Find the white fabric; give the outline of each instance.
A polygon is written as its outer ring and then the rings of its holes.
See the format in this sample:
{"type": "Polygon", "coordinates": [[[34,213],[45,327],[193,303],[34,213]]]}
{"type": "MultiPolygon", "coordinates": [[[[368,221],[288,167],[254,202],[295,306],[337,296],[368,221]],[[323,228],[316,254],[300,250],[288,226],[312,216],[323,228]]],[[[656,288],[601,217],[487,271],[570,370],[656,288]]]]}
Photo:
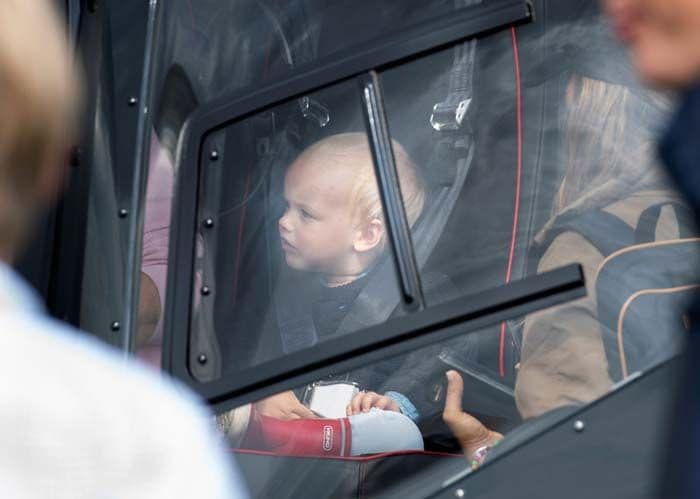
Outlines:
{"type": "Polygon", "coordinates": [[[46,498],[50,499],[115,498],[143,499],[238,498],[247,496],[233,465],[227,460],[220,442],[215,437],[212,419],[184,388],[179,388],[133,362],[125,360],[95,341],[43,315],[31,291],[7,266],[0,264],[0,496],[4,499],[46,498]]]}
{"type": "Polygon", "coordinates": [[[372,408],[368,412],[356,414],[348,417],[352,430],[351,453],[355,456],[387,452],[410,451],[414,450],[419,451],[424,450],[424,444],[420,431],[414,422],[407,416],[401,413],[372,408]]]}

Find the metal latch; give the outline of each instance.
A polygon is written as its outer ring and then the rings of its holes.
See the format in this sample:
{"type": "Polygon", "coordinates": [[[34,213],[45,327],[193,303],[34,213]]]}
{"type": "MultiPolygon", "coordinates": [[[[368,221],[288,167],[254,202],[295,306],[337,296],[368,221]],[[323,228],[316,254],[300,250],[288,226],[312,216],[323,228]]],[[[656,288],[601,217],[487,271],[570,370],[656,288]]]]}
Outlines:
{"type": "Polygon", "coordinates": [[[434,130],[439,131],[454,131],[460,129],[469,110],[472,101],[472,97],[461,99],[451,99],[434,105],[430,119],[430,123],[434,130]]]}

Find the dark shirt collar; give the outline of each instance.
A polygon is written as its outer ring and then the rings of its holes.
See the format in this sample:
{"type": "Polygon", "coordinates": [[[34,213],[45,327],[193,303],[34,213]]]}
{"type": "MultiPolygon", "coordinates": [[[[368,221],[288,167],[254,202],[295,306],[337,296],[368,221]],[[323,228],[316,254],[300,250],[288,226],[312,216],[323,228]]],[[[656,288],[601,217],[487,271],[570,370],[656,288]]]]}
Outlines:
{"type": "Polygon", "coordinates": [[[350,312],[357,297],[367,283],[373,271],[370,272],[351,282],[341,286],[331,287],[327,287],[321,284],[318,297],[312,304],[312,312],[317,332],[320,338],[327,337],[335,334],[346,315],[350,312]]]}

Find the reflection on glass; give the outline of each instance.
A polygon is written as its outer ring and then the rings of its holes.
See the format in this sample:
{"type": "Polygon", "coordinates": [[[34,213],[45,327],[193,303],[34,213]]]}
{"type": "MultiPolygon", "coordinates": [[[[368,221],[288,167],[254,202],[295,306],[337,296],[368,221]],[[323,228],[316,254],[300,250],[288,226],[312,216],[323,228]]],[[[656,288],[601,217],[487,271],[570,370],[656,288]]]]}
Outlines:
{"type": "Polygon", "coordinates": [[[174,172],[171,152],[164,147],[154,131],[151,138],[144,220],[143,247],[140,290],[135,351],[137,357],[155,368],[160,368],[163,339],[163,317],[165,300],[168,253],[174,178],[174,172]]]}
{"type": "MultiPolygon", "coordinates": [[[[302,99],[334,110],[320,122],[295,100],[229,126],[209,137],[219,156],[215,163],[204,165],[203,189],[199,209],[199,220],[212,219],[210,226],[203,225],[199,235],[191,343],[194,356],[190,366],[200,379],[210,379],[313,346],[321,341],[386,321],[399,307],[400,299],[388,246],[384,220],[367,137],[360,120],[359,94],[353,83],[340,85],[302,99]],[[199,362],[200,355],[206,355],[207,363],[199,362]]],[[[410,223],[421,216],[425,195],[420,171],[401,145],[394,142],[396,163],[410,223]]]]}
{"type": "MultiPolygon", "coordinates": [[[[509,267],[517,269],[525,244],[520,240],[511,248],[513,236],[514,190],[517,133],[514,106],[515,86],[478,86],[474,83],[486,77],[505,78],[504,56],[485,40],[472,40],[403,65],[392,68],[380,74],[385,96],[387,114],[391,136],[404,144],[425,172],[426,204],[422,218],[418,220],[412,234],[416,257],[429,306],[505,283],[509,267]],[[429,292],[436,281],[450,284],[437,293],[429,292]],[[479,58],[480,51],[492,51],[492,58],[479,58]]],[[[522,277],[522,272],[511,272],[513,278],[522,277]]]]}

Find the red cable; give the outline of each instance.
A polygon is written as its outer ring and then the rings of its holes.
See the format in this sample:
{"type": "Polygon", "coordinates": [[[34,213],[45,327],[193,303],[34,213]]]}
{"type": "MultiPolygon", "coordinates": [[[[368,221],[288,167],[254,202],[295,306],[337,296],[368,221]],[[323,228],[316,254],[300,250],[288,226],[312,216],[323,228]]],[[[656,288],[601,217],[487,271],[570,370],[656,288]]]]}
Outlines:
{"type": "MultiPolygon", "coordinates": [[[[319,456],[313,458],[323,461],[338,461],[364,463],[375,461],[382,459],[395,457],[414,456],[414,455],[438,458],[459,459],[464,459],[464,453],[454,453],[430,451],[405,450],[403,451],[393,451],[357,456],[319,456]]],[[[271,451],[267,451],[243,448],[228,448],[229,452],[236,454],[273,457],[299,457],[292,454],[287,454],[271,451]]]]}
{"type": "Polygon", "coordinates": [[[232,301],[234,306],[237,304],[237,296],[240,264],[240,260],[242,240],[245,221],[247,202],[247,198],[249,194],[250,184],[252,173],[253,160],[252,159],[248,165],[246,182],[244,195],[243,198],[243,205],[241,209],[241,213],[239,225],[236,254],[236,259],[234,275],[233,292],[232,301]]]}
{"type": "Polygon", "coordinates": [[[270,60],[272,49],[272,44],[274,40],[274,37],[270,36],[270,40],[268,43],[268,49],[266,53],[265,62],[264,60],[263,78],[263,82],[267,80],[269,76],[270,64],[270,60]]]}
{"type": "Polygon", "coordinates": [[[195,23],[194,20],[195,20],[194,11],[191,0],[187,0],[187,4],[189,8],[190,13],[190,17],[192,21],[192,26],[196,28],[198,28],[195,23]]]}
{"type": "MultiPolygon", "coordinates": [[[[247,175],[244,195],[242,201],[243,205],[241,209],[241,214],[240,218],[236,254],[236,260],[234,272],[233,286],[232,305],[235,306],[237,302],[237,295],[240,270],[240,260],[242,240],[245,223],[247,200],[249,194],[250,184],[252,174],[253,160],[251,160],[247,168],[247,175]]],[[[269,41],[264,64],[263,73],[263,81],[267,80],[269,76],[270,62],[270,55],[272,51],[272,43],[274,39],[272,36],[269,41]]]]}
{"type": "MultiPolygon", "coordinates": [[[[506,283],[510,283],[512,273],[519,216],[519,211],[523,154],[522,105],[520,63],[517,39],[515,27],[511,28],[514,63],[516,82],[516,105],[517,141],[517,159],[516,182],[516,188],[514,204],[514,211],[513,224],[508,264],[506,275],[506,283]]],[[[505,376],[504,358],[506,330],[506,322],[501,322],[499,354],[499,373],[501,377],[505,376]]]]}

